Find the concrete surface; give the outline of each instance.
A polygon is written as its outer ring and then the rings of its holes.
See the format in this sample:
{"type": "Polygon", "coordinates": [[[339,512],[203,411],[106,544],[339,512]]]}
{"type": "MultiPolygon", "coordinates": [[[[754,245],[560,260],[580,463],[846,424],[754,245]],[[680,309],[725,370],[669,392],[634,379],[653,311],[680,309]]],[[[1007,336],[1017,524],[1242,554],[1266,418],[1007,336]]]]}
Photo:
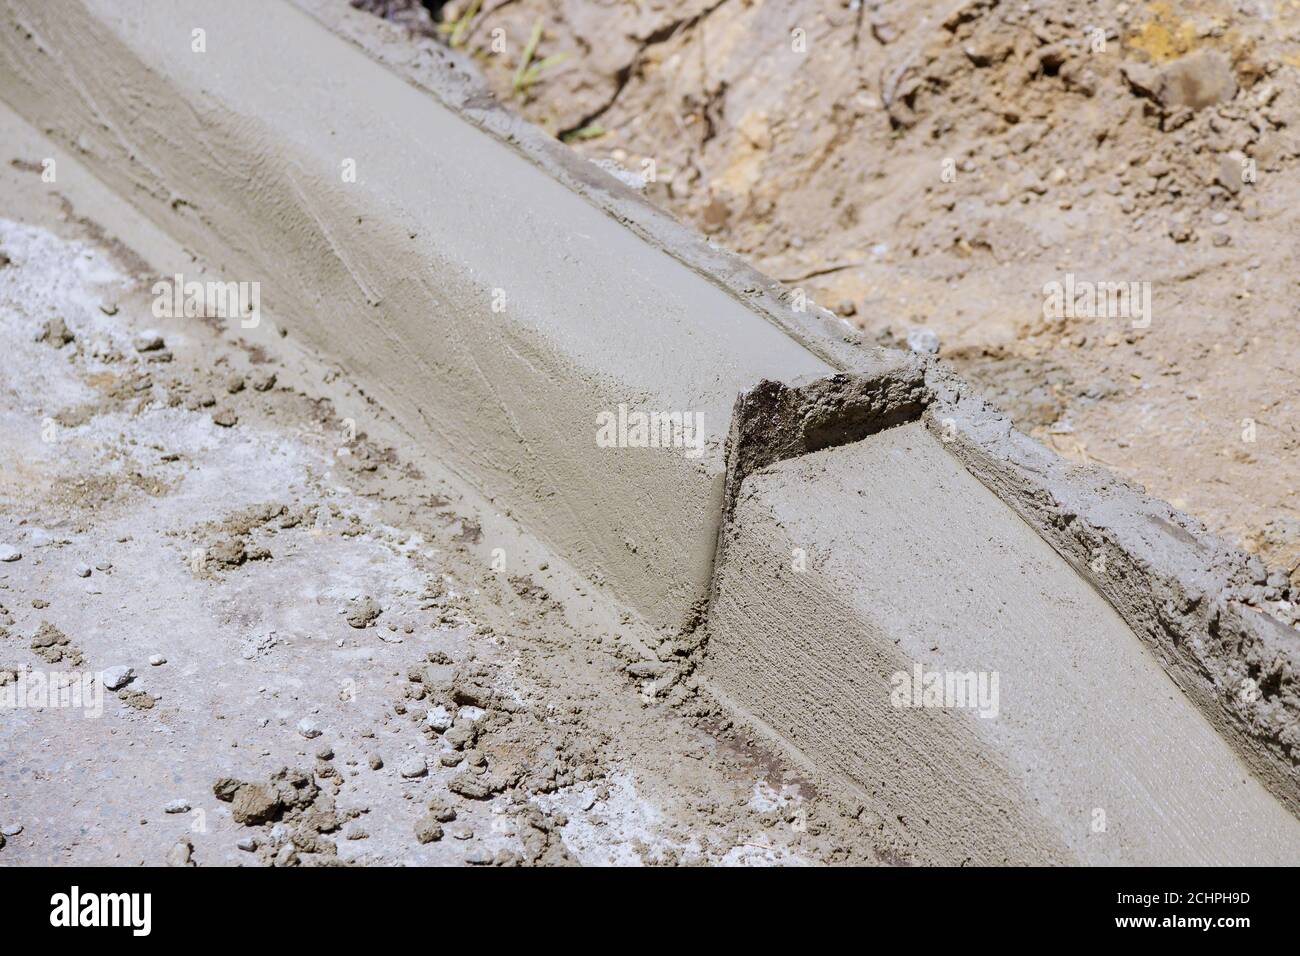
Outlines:
{"type": "Polygon", "coordinates": [[[1050,862],[1126,865],[1284,864],[1300,859],[1300,822],[1271,796],[1103,598],[1008,507],[977,481],[921,423],[915,421],[853,443],[777,463],[746,478],[726,537],[711,611],[705,676],[730,700],[755,716],[815,765],[860,795],[895,808],[893,826],[936,861],[952,864],[1050,862]],[[901,674],[909,687],[918,664],[924,674],[975,674],[986,680],[984,697],[912,708],[912,696],[894,697],[901,674]]]}
{"type": "Polygon", "coordinates": [[[66,154],[0,102],[0,407],[0,547],[21,554],[0,571],[0,865],[229,865],[792,864],[874,859],[871,838],[791,778],[776,754],[751,755],[714,729],[695,726],[670,684],[656,694],[625,671],[658,637],[408,435],[346,376],[275,330],[274,310],[257,330],[191,318],[152,316],[154,278],[178,269],[214,275],[66,154]],[[213,788],[225,776],[265,783],[284,766],[311,775],[319,791],[308,814],[242,824],[213,788]],[[93,690],[84,707],[8,699],[16,676],[72,676],[93,690]],[[58,628],[80,660],[43,661],[30,644],[46,624],[58,628]],[[468,671],[481,675],[476,706],[457,703],[450,686],[468,671]],[[257,557],[208,561],[203,554],[235,539],[257,557]],[[440,807],[442,838],[424,842],[416,836],[432,805],[440,807]],[[368,627],[349,624],[346,612],[368,598],[380,613],[368,627]],[[134,673],[119,691],[103,690],[101,674],[125,666],[134,673]],[[456,782],[479,770],[498,792],[469,793],[456,782]],[[134,343],[145,333],[165,339],[165,349],[138,353],[134,343]],[[57,316],[71,340],[51,342],[42,331],[57,316]],[[56,160],[58,182],[41,182],[41,158],[56,160]],[[427,722],[439,707],[455,721],[444,733],[427,722]],[[416,756],[426,761],[423,776],[404,776],[400,769],[416,756]],[[477,739],[452,741],[458,725],[475,727],[477,739]],[[276,380],[264,390],[252,384],[270,371],[276,380]]]}
{"type": "Polygon", "coordinates": [[[707,589],[731,408],[736,393],[761,378],[824,374],[833,369],[730,296],[629,231],[540,170],[289,5],[241,0],[219,5],[183,0],[159,18],[146,0],[60,5],[14,2],[0,44],[0,74],[6,99],[29,120],[52,124],[55,139],[74,143],[87,167],[132,201],[150,219],[239,281],[255,281],[290,333],[343,364],[418,439],[436,448],[488,493],[502,496],[527,523],[655,622],[681,627],[707,589]],[[679,449],[597,448],[596,417],[620,406],[697,416],[704,429],[704,454],[690,459],[679,449]],[[206,29],[206,52],[191,48],[191,30],[206,29]],[[356,183],[342,181],[344,161],[355,161],[356,183]]]}

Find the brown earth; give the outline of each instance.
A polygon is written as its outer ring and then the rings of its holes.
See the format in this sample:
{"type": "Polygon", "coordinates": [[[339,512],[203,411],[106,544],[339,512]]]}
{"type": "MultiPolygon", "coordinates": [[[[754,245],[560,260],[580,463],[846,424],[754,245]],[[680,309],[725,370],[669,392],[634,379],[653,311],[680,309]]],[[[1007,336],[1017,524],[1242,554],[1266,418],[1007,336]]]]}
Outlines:
{"type": "Polygon", "coordinates": [[[473,56],[500,98],[719,242],[890,344],[935,348],[1005,409],[1019,426],[1073,460],[1103,463],[1285,569],[1300,585],[1300,387],[1291,367],[1300,345],[1296,257],[1300,244],[1300,5],[1203,0],[1181,3],[1050,2],[1029,6],[987,0],[899,3],[715,0],[629,3],[582,0],[495,0],[419,5],[413,0],[354,0],[473,56]],[[1136,309],[1114,298],[1108,308],[1048,314],[1049,283],[1122,283],[1136,309]]]}

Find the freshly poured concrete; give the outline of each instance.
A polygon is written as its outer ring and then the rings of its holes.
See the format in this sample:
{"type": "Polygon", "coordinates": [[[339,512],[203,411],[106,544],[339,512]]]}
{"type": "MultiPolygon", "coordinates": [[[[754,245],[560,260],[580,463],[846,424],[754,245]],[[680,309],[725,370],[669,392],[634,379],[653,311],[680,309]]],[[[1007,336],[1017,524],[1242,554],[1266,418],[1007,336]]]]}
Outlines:
{"type": "Polygon", "coordinates": [[[63,142],[75,143],[83,163],[169,233],[221,266],[231,280],[262,282],[263,304],[285,318],[288,331],[337,361],[407,428],[575,561],[656,622],[679,626],[707,590],[724,472],[723,444],[736,394],[760,379],[826,374],[833,369],[743,305],[296,9],[278,2],[177,0],[162,14],[151,0],[9,1],[6,18],[20,27],[0,32],[0,91],[16,110],[63,142]],[[597,415],[625,403],[634,409],[700,416],[707,448],[695,459],[678,449],[598,448],[597,415]],[[193,51],[194,30],[204,30],[205,52],[193,51]]]}
{"type": "MultiPolygon", "coordinates": [[[[533,163],[298,11],[278,3],[171,3],[164,13],[146,0],[70,0],[54,9],[36,0],[0,0],[0,97],[79,158],[60,165],[60,192],[86,170],[233,281],[254,281],[288,333],[337,363],[411,435],[657,625],[688,623],[715,582],[704,670],[713,686],[827,776],[858,795],[918,858],[959,862],[1295,862],[1298,824],[1259,784],[1205,719],[1207,712],[1252,755],[1257,743],[1216,710],[1233,686],[1199,669],[1179,692],[1157,659],[1081,576],[915,424],[841,447],[804,453],[918,415],[934,397],[917,375],[885,381],[889,361],[801,325],[753,312],[740,302],[762,284],[700,270],[702,239],[623,227],[627,206],[595,205],[560,182],[544,156],[533,163]],[[892,707],[890,677],[917,662],[932,670],[998,672],[999,717],[985,721],[965,711],[892,707]],[[794,424],[783,437],[760,413],[734,434],[731,487],[741,493],[714,578],[714,542],[723,513],[724,444],[738,392],[851,370],[835,388],[801,391],[782,408],[794,424]],[[619,407],[700,415],[707,446],[698,458],[679,449],[598,448],[595,416],[619,407]],[[808,552],[809,571],[791,572],[794,549],[808,552]],[[802,454],[744,478],[750,466],[802,454]],[[206,51],[191,48],[202,29],[206,51]]],[[[1037,531],[1050,537],[1061,491],[1038,469],[1016,474],[1013,491],[1045,506],[1037,531]]],[[[1161,598],[1158,608],[1210,605],[1202,590],[1182,601],[1161,598]]],[[[1174,643],[1197,647],[1201,630],[1172,630],[1174,643]]],[[[1131,623],[1147,612],[1112,598],[1131,623]]],[[[1004,419],[981,421],[981,434],[1010,428],[1004,419]]]]}
{"type": "Polygon", "coordinates": [[[1059,861],[1120,864],[1293,864],[1300,859],[1300,823],[1270,795],[1107,603],[1013,512],[968,473],[921,424],[914,422],[848,445],[781,462],[746,478],[726,540],[711,611],[706,676],[719,691],[845,788],[896,809],[896,819],[884,823],[924,856],[950,862],[1059,861]],[[891,701],[891,676],[920,663],[925,671],[998,674],[998,716],[982,719],[972,709],[900,708],[891,701]],[[799,548],[806,553],[806,572],[795,571],[799,548]]]}

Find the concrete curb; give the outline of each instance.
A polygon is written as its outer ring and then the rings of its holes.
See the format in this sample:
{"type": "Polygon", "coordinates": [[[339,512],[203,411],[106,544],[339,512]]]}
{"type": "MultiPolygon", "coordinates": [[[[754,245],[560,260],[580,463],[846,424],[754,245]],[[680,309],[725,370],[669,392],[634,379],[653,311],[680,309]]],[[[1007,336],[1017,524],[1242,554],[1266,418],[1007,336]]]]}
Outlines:
{"type": "Polygon", "coordinates": [[[1300,856],[1300,822],[1250,774],[1228,743],[1102,595],[950,451],[943,432],[916,418],[847,443],[783,459],[746,477],[726,528],[710,606],[708,647],[699,668],[708,686],[804,757],[821,785],[832,780],[853,801],[876,811],[878,829],[911,858],[939,863],[1285,864],[1300,856]]]}
{"type": "Polygon", "coordinates": [[[163,19],[146,0],[88,0],[59,7],[13,0],[5,6],[11,26],[0,39],[0,75],[14,109],[74,148],[90,169],[159,226],[236,280],[261,283],[265,305],[298,340],[338,361],[415,439],[441,450],[459,473],[506,504],[581,570],[660,627],[675,632],[689,623],[707,592],[725,467],[724,445],[735,395],[759,379],[825,375],[835,369],[718,286],[621,225],[526,158],[408,83],[289,4],[177,2],[163,19]],[[605,415],[617,417],[613,442],[630,445],[620,453],[599,444],[605,415]],[[671,434],[657,430],[623,426],[636,415],[658,415],[671,434]]]}
{"type": "Polygon", "coordinates": [[[921,419],[970,473],[1018,514],[1112,605],[1176,683],[1292,813],[1300,813],[1300,641],[1289,626],[1249,602],[1264,579],[1260,563],[1206,534],[1195,522],[1096,469],[1076,469],[1024,436],[941,365],[863,346],[858,336],[823,310],[796,312],[787,290],[653,209],[638,194],[501,108],[455,55],[433,44],[414,44],[396,29],[335,0],[294,0],[294,6],[183,0],[160,26],[143,0],[84,0],[53,11],[35,0],[5,0],[0,79],[13,108],[79,152],[87,166],[158,225],[237,278],[265,282],[267,305],[296,337],[339,361],[414,438],[444,451],[457,470],[503,503],[586,574],[668,633],[700,625],[727,545],[727,525],[746,479],[784,461],[856,442],[895,425],[921,419]],[[700,455],[659,447],[611,457],[595,443],[597,415],[624,407],[702,415],[700,455]],[[204,26],[211,45],[200,62],[190,52],[190,29],[204,26]],[[354,159],[363,174],[355,185],[339,183],[339,160],[354,159]],[[501,312],[490,307],[496,289],[511,303],[501,312]],[[289,33],[302,41],[286,51],[275,37],[289,33]],[[342,76],[361,97],[338,96],[342,76]]]}

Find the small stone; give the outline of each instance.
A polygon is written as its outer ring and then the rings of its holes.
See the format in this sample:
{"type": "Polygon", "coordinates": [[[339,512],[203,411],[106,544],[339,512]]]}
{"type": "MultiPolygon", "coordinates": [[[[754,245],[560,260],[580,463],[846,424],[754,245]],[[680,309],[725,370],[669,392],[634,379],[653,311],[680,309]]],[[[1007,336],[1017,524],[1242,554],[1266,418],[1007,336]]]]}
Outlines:
{"type": "Polygon", "coordinates": [[[133,342],[134,347],[137,352],[143,353],[162,350],[165,346],[165,341],[162,335],[154,330],[140,332],[135,338],[133,342]]]}
{"type": "Polygon", "coordinates": [[[22,553],[11,546],[6,544],[0,544],[0,562],[16,562],[22,558],[22,553]]]}
{"type": "Polygon", "coordinates": [[[243,377],[236,373],[232,373],[228,378],[226,384],[227,391],[231,394],[236,394],[242,391],[245,387],[245,381],[243,377]]]}
{"type": "Polygon", "coordinates": [[[334,759],[334,751],[329,745],[322,745],[316,752],[317,759],[328,761],[334,759]]]}
{"type": "Polygon", "coordinates": [[[269,391],[276,384],[277,378],[275,372],[261,371],[251,374],[249,383],[254,390],[261,392],[269,391]]]}
{"type": "Polygon", "coordinates": [[[399,773],[403,778],[413,779],[423,777],[427,774],[427,764],[425,758],[420,755],[413,755],[404,759],[399,766],[399,773]]]}
{"type": "Polygon", "coordinates": [[[471,721],[461,721],[445,732],[444,739],[453,749],[460,750],[472,745],[477,736],[477,730],[471,721]]]}
{"type": "Polygon", "coordinates": [[[445,823],[455,820],[457,815],[455,808],[437,797],[427,803],[427,808],[432,816],[440,822],[445,823]]]}
{"type": "Polygon", "coordinates": [[[448,789],[452,792],[470,799],[479,800],[488,799],[495,791],[494,782],[469,771],[462,771],[448,782],[448,789]]]}
{"type": "Polygon", "coordinates": [[[383,769],[384,763],[381,757],[376,753],[371,753],[368,757],[368,764],[372,770],[378,770],[383,769]]]}
{"type": "Polygon", "coordinates": [[[238,422],[238,417],[236,413],[229,409],[223,409],[213,413],[212,420],[218,427],[230,428],[235,426],[238,422]]]}
{"type": "Polygon", "coordinates": [[[1169,111],[1181,108],[1197,110],[1233,99],[1238,91],[1236,76],[1229,59],[1221,51],[1201,50],[1166,65],[1161,71],[1161,82],[1158,95],[1162,105],[1169,111]]]}
{"type": "Polygon", "coordinates": [[[222,802],[231,802],[238,790],[244,784],[240,780],[230,777],[224,777],[218,779],[214,784],[212,789],[215,797],[222,802]]]}
{"type": "Polygon", "coordinates": [[[17,836],[23,832],[23,826],[20,824],[8,824],[0,828],[0,834],[9,837],[17,836]]]}
{"type": "Polygon", "coordinates": [[[274,862],[274,867],[292,867],[299,865],[299,860],[294,843],[286,843],[280,850],[275,857],[274,862]]]}
{"type": "Polygon", "coordinates": [[[239,850],[246,852],[255,852],[259,845],[258,841],[253,836],[247,836],[239,840],[236,845],[239,850]]]}
{"type": "Polygon", "coordinates": [[[100,675],[103,686],[109,690],[117,690],[125,686],[134,676],[133,668],[125,665],[118,665],[105,669],[100,675]]]}
{"type": "Polygon", "coordinates": [[[46,322],[37,341],[43,342],[56,348],[60,348],[76,339],[62,317],[55,317],[46,322]]]}
{"type": "Polygon", "coordinates": [[[153,654],[148,659],[148,663],[152,666],[156,667],[164,664],[167,662],[165,657],[160,654],[153,654]]]}
{"type": "Polygon", "coordinates": [[[187,839],[183,839],[170,849],[166,858],[166,865],[170,867],[191,867],[195,865],[192,859],[193,844],[187,839]]]}
{"type": "Polygon", "coordinates": [[[938,335],[932,330],[924,328],[914,328],[907,331],[906,340],[908,346],[913,352],[934,354],[938,354],[940,350],[940,340],[938,335]]]}
{"type": "Polygon", "coordinates": [[[75,571],[76,576],[83,578],[87,578],[91,576],[92,570],[87,564],[80,564],[76,566],[75,571]]]}
{"type": "Polygon", "coordinates": [[[232,817],[236,823],[252,826],[259,825],[272,819],[281,808],[280,799],[266,787],[256,784],[244,783],[236,790],[232,802],[232,817]]]}
{"type": "Polygon", "coordinates": [[[435,731],[441,733],[450,729],[453,725],[454,720],[452,716],[443,705],[439,705],[429,710],[426,717],[426,724],[435,731]]]}
{"type": "Polygon", "coordinates": [[[473,831],[469,826],[461,825],[451,829],[450,834],[454,840],[465,841],[473,838],[473,831]]]}
{"type": "Polygon", "coordinates": [[[317,722],[311,718],[304,718],[298,723],[297,728],[300,735],[307,739],[312,739],[321,736],[322,730],[317,722]]]}
{"type": "Polygon", "coordinates": [[[168,814],[175,814],[186,813],[190,811],[191,807],[190,803],[186,800],[182,798],[171,801],[164,806],[164,812],[168,814]]]}

